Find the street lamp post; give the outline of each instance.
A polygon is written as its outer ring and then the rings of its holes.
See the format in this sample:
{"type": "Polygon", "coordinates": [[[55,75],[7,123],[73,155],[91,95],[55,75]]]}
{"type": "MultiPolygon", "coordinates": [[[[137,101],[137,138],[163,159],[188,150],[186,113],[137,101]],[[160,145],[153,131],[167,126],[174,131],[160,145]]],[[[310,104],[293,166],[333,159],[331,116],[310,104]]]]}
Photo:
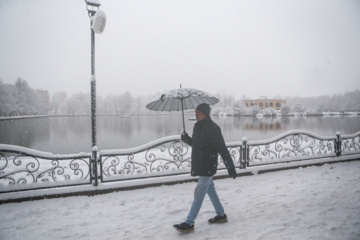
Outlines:
{"type": "Polygon", "coordinates": [[[105,28],[106,20],[106,16],[104,12],[99,9],[101,3],[97,0],[85,0],[88,13],[90,19],[91,41],[91,121],[92,143],[92,156],[90,165],[92,170],[91,177],[94,181],[94,185],[97,186],[97,149],[96,144],[97,146],[96,139],[96,88],[95,65],[95,33],[101,34],[105,28]]]}
{"type": "Polygon", "coordinates": [[[95,66],[95,32],[99,34],[103,32],[106,22],[106,16],[104,12],[99,10],[101,3],[97,0],[85,0],[89,17],[90,17],[91,43],[91,118],[92,140],[92,147],[95,147],[97,145],[96,140],[96,87],[95,66]]]}

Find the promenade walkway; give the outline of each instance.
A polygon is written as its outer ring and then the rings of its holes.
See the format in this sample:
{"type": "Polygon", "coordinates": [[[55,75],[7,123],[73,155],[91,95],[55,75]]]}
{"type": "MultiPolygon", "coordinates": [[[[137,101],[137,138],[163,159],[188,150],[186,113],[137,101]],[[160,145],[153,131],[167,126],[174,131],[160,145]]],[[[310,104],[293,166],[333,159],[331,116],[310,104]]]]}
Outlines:
{"type": "Polygon", "coordinates": [[[223,179],[214,181],[230,222],[222,225],[209,225],[206,220],[214,216],[213,208],[207,196],[196,223],[195,232],[184,236],[173,229],[172,225],[184,220],[192,202],[195,182],[128,191],[123,191],[90,197],[82,196],[4,204],[0,205],[0,239],[24,240],[41,239],[83,239],[90,240],[123,239],[232,239],[264,240],[314,239],[355,240],[360,238],[360,161],[328,164],[248,176],[243,176],[236,179],[223,179]]]}

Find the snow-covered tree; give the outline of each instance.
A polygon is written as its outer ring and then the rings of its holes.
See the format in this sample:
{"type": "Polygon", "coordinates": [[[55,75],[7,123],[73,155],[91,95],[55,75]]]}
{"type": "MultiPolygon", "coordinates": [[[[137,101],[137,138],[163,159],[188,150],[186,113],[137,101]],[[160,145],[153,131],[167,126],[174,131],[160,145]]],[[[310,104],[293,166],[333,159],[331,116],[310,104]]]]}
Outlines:
{"type": "Polygon", "coordinates": [[[281,108],[281,113],[284,115],[286,115],[290,113],[291,109],[287,104],[283,104],[281,108]]]}
{"type": "Polygon", "coordinates": [[[276,116],[276,110],[272,108],[267,108],[263,110],[263,115],[269,117],[276,116]]]}
{"type": "Polygon", "coordinates": [[[79,115],[77,114],[84,115],[90,115],[91,113],[91,100],[90,95],[88,92],[87,94],[81,93],[77,93],[79,94],[74,94],[67,102],[67,114],[74,115],[79,115]]]}
{"type": "Polygon", "coordinates": [[[262,112],[260,107],[257,105],[253,105],[255,106],[252,106],[248,108],[247,109],[247,114],[256,115],[262,112]]]}
{"type": "Polygon", "coordinates": [[[129,114],[133,103],[133,98],[131,94],[127,91],[119,96],[120,108],[120,113],[123,114],[129,114]]]}
{"type": "Polygon", "coordinates": [[[298,103],[297,103],[294,108],[293,111],[297,113],[301,113],[305,112],[305,109],[302,104],[298,103]]]}
{"type": "Polygon", "coordinates": [[[234,114],[246,114],[246,107],[243,101],[236,101],[234,104],[234,114]]]}
{"type": "Polygon", "coordinates": [[[17,91],[16,104],[16,111],[21,115],[28,115],[34,112],[34,98],[33,93],[30,88],[28,84],[24,79],[18,78],[16,82],[15,81],[15,86],[17,91]]]}
{"type": "Polygon", "coordinates": [[[15,94],[13,94],[14,90],[15,90],[14,86],[13,86],[9,84],[5,84],[0,81],[0,116],[7,116],[11,114],[11,112],[15,110],[16,108],[16,102],[14,98],[15,94]]]}

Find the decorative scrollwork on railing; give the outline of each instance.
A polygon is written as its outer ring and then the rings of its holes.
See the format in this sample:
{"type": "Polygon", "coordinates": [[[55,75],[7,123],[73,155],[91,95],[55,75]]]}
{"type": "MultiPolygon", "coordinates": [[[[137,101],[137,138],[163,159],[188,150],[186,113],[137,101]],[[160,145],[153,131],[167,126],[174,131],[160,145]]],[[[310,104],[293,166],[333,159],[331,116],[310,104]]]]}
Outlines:
{"type": "MultiPolygon", "coordinates": [[[[98,152],[66,155],[55,155],[12,145],[0,144],[0,193],[64,186],[73,186],[83,184],[90,184],[98,181],[98,172],[102,182],[118,181],[159,176],[167,176],[179,174],[190,173],[191,167],[191,147],[181,141],[178,136],[166,137],[136,148],[120,150],[106,150],[98,152]],[[98,162],[101,168],[97,171],[98,162]]],[[[227,147],[236,167],[245,168],[252,165],[257,166],[261,165],[319,158],[341,156],[341,154],[360,154],[360,132],[350,135],[341,135],[339,131],[334,137],[321,137],[309,132],[301,130],[297,130],[284,133],[272,139],[257,141],[249,141],[244,137],[242,142],[229,143],[227,147]]],[[[218,169],[226,169],[223,160],[219,155],[218,162],[218,169]]]]}
{"type": "Polygon", "coordinates": [[[138,162],[135,161],[135,156],[132,154],[125,156],[111,156],[105,157],[102,161],[102,172],[104,176],[118,176],[116,175],[124,176],[131,175],[136,173],[141,174],[139,173],[144,173],[148,170],[147,169],[142,163],[138,162]]]}
{"type": "MultiPolygon", "coordinates": [[[[228,149],[231,157],[233,161],[235,166],[240,166],[241,156],[241,150],[242,150],[241,146],[237,146],[231,145],[232,146],[228,146],[228,149]]],[[[225,169],[226,167],[224,161],[221,156],[219,156],[218,167],[218,169],[225,169]]]]}
{"type": "Polygon", "coordinates": [[[0,149],[0,192],[4,192],[13,191],[19,189],[23,190],[44,188],[62,185],[76,185],[90,182],[89,172],[89,160],[88,156],[72,155],[63,156],[59,155],[54,155],[47,153],[41,154],[41,152],[36,151],[36,155],[28,149],[22,147],[12,146],[11,150],[7,150],[3,148],[0,149]]]}
{"type": "Polygon", "coordinates": [[[346,135],[342,136],[341,145],[341,151],[346,154],[347,153],[359,152],[360,150],[360,132],[350,135],[346,135]]]}
{"type": "Polygon", "coordinates": [[[335,154],[335,142],[336,138],[331,138],[327,137],[323,138],[312,134],[305,131],[302,131],[298,133],[291,133],[282,135],[277,138],[270,141],[263,141],[263,143],[249,143],[249,152],[248,154],[250,162],[263,164],[264,163],[271,163],[275,161],[284,161],[284,160],[300,158],[304,160],[313,156],[335,154]]]}
{"type": "Polygon", "coordinates": [[[191,167],[190,159],[190,155],[189,146],[181,141],[177,140],[169,143],[161,145],[159,149],[151,149],[147,150],[145,156],[146,162],[150,164],[150,172],[155,172],[170,171],[182,169],[186,169],[191,167]]]}
{"type": "Polygon", "coordinates": [[[6,165],[6,168],[2,169],[0,173],[0,183],[5,185],[7,184],[11,185],[28,183],[37,181],[36,180],[35,172],[39,170],[40,166],[39,160],[35,158],[31,157],[21,156],[21,155],[14,157],[8,157],[2,154],[0,160],[2,164],[6,165]]]}
{"type": "MultiPolygon", "coordinates": [[[[157,141],[141,147],[133,149],[114,151],[100,151],[102,175],[102,182],[111,181],[158,176],[166,176],[181,173],[190,173],[191,165],[191,147],[184,143],[177,137],[168,137],[166,138],[157,140],[157,141]]],[[[227,147],[235,164],[240,164],[241,151],[241,147],[237,145],[227,147]]],[[[225,168],[223,161],[219,155],[219,169],[225,168]]]]}
{"type": "Polygon", "coordinates": [[[165,142],[159,142],[155,145],[140,147],[135,151],[129,150],[128,153],[115,153],[107,154],[106,151],[101,152],[101,161],[103,178],[128,178],[141,177],[151,175],[166,175],[173,174],[173,171],[182,171],[191,168],[190,157],[191,154],[189,146],[176,138],[171,140],[165,140],[165,142]]]}

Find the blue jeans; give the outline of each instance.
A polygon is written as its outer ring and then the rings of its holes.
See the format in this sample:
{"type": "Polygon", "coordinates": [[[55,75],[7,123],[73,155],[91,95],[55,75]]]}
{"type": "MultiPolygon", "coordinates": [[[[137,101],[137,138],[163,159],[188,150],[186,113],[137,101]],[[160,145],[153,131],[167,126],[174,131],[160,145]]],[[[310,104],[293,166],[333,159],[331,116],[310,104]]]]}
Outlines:
{"type": "Polygon", "coordinates": [[[199,212],[206,194],[208,194],[209,197],[215,209],[217,215],[223,216],[225,215],[223,206],[220,202],[219,198],[215,189],[215,186],[213,181],[213,177],[201,176],[200,176],[198,180],[198,182],[194,192],[194,199],[189,213],[185,222],[191,226],[195,224],[195,220],[199,212]]]}

